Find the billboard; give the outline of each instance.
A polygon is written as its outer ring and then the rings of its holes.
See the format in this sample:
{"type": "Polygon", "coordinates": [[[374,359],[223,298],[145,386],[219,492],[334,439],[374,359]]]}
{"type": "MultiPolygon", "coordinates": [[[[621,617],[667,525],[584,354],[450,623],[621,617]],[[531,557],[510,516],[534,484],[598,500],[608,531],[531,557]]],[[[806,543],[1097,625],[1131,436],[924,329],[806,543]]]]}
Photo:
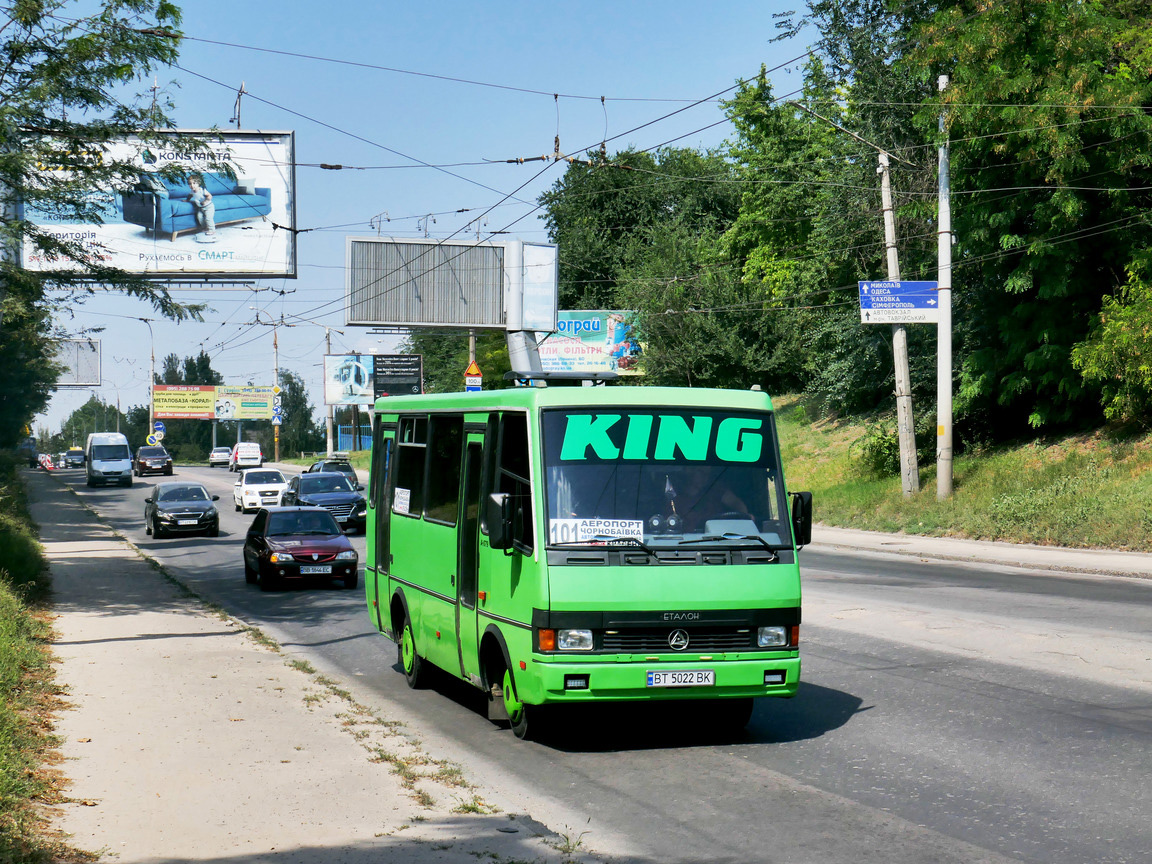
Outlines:
{"type": "Polygon", "coordinates": [[[379,326],[400,325],[521,330],[551,330],[555,324],[558,292],[558,250],[555,245],[512,240],[490,241],[403,239],[384,237],[348,237],[346,243],[345,324],[379,326]]]}
{"type": "MultiPolygon", "coordinates": [[[[231,164],[235,177],[203,168],[203,160],[132,137],[103,144],[104,159],[137,163],[140,171],[131,189],[93,189],[90,195],[101,211],[101,223],[66,222],[59,214],[25,205],[22,216],[46,232],[62,239],[78,241],[100,264],[121,269],[147,278],[170,279],[190,278],[223,281],[250,278],[296,277],[294,132],[183,130],[159,133],[163,141],[189,135],[206,141],[216,157],[231,164]],[[179,178],[163,178],[156,170],[162,167],[176,167],[184,174],[179,178]]],[[[48,259],[26,242],[21,260],[26,270],[45,271],[75,268],[74,262],[48,259]]]]}
{"type": "Polygon", "coordinates": [[[631,313],[619,311],[597,310],[563,310],[558,313],[556,331],[551,333],[537,332],[537,339],[542,369],[547,372],[615,372],[619,374],[639,374],[635,367],[640,353],[640,346],[632,336],[631,313]]]}
{"type": "Polygon", "coordinates": [[[324,359],[324,385],[325,405],[372,405],[377,397],[392,395],[422,394],[422,355],[387,355],[347,354],[343,355],[326,355],[324,359]]]}
{"type": "Polygon", "coordinates": [[[349,354],[345,355],[324,355],[324,387],[325,405],[371,405],[374,401],[374,355],[366,354],[349,354]]]}
{"type": "Polygon", "coordinates": [[[268,386],[154,385],[153,390],[153,416],[158,419],[175,419],[240,420],[271,419],[273,415],[273,388],[268,386]]]}
{"type": "Polygon", "coordinates": [[[64,339],[59,341],[56,360],[63,368],[56,383],[56,387],[77,387],[82,386],[99,387],[101,383],[101,340],[85,339],[64,339]]]}
{"type": "Polygon", "coordinates": [[[222,420],[272,419],[273,415],[273,388],[269,386],[218,386],[215,388],[214,419],[222,420]]]}
{"type": "Polygon", "coordinates": [[[374,355],[374,396],[378,398],[391,395],[409,395],[422,393],[422,355],[374,355]]]}
{"type": "Polygon", "coordinates": [[[216,387],[209,385],[154,385],[153,390],[153,416],[158,419],[213,419],[216,387]]]}

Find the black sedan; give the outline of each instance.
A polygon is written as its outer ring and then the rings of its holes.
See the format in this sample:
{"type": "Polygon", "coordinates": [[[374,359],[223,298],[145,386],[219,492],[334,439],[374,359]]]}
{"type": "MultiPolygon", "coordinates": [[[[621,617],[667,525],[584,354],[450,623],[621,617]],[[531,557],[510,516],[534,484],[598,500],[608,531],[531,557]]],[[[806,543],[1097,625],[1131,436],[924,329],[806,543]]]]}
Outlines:
{"type": "Polygon", "coordinates": [[[262,590],[273,590],[288,580],[319,579],[340,579],[346,589],[355,589],[358,583],[358,556],[351,543],[328,510],[316,507],[274,507],[259,509],[246,536],[243,552],[245,579],[250,584],[258,583],[262,590]]]}
{"type": "Polygon", "coordinates": [[[362,484],[356,483],[342,473],[326,472],[322,473],[305,473],[292,478],[281,498],[282,505],[316,506],[326,508],[346,531],[357,529],[363,532],[366,524],[366,500],[360,492],[363,488],[362,484]]]}
{"type": "Polygon", "coordinates": [[[184,534],[203,533],[214,538],[219,535],[219,513],[213,502],[219,500],[219,496],[210,494],[202,484],[179,482],[158,483],[145,500],[144,519],[147,533],[159,539],[169,534],[184,534]]]}

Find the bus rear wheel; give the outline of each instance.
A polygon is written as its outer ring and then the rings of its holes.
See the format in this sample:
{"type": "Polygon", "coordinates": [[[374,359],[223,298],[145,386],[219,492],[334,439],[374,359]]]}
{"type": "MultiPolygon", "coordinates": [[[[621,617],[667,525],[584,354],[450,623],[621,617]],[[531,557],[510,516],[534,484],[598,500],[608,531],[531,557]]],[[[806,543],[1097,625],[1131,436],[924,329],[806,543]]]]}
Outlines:
{"type": "Polygon", "coordinates": [[[417,689],[423,686],[426,681],[427,675],[423,660],[417,652],[410,618],[405,616],[400,640],[398,644],[398,659],[403,669],[406,681],[410,688],[417,689]]]}

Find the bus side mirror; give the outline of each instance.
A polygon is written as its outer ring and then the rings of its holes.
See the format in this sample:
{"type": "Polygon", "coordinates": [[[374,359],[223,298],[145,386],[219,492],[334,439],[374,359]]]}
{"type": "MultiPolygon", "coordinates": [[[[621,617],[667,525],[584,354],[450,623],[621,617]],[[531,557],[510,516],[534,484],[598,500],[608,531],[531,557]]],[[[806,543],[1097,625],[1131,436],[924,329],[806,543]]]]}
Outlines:
{"type": "Polygon", "coordinates": [[[792,510],[791,514],[792,528],[796,546],[801,547],[811,543],[813,517],[812,516],[812,492],[794,492],[792,496],[792,510]]]}
{"type": "Polygon", "coordinates": [[[491,493],[488,498],[485,507],[485,520],[489,536],[489,544],[491,548],[506,550],[512,547],[512,519],[510,509],[510,496],[506,493],[491,493]]]}

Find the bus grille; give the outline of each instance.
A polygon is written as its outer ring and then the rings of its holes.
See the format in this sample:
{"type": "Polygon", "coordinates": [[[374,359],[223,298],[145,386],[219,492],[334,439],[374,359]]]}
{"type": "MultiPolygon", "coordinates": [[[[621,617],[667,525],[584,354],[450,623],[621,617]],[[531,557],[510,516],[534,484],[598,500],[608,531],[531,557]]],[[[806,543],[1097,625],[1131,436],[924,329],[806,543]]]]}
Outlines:
{"type": "MultiPolygon", "coordinates": [[[[633,652],[666,653],[671,652],[668,639],[672,629],[636,630],[605,631],[603,638],[603,650],[611,652],[633,652]]],[[[744,650],[754,648],[755,635],[751,629],[712,628],[708,629],[685,629],[689,636],[689,644],[685,650],[693,652],[700,651],[723,651],[744,650]]]]}

